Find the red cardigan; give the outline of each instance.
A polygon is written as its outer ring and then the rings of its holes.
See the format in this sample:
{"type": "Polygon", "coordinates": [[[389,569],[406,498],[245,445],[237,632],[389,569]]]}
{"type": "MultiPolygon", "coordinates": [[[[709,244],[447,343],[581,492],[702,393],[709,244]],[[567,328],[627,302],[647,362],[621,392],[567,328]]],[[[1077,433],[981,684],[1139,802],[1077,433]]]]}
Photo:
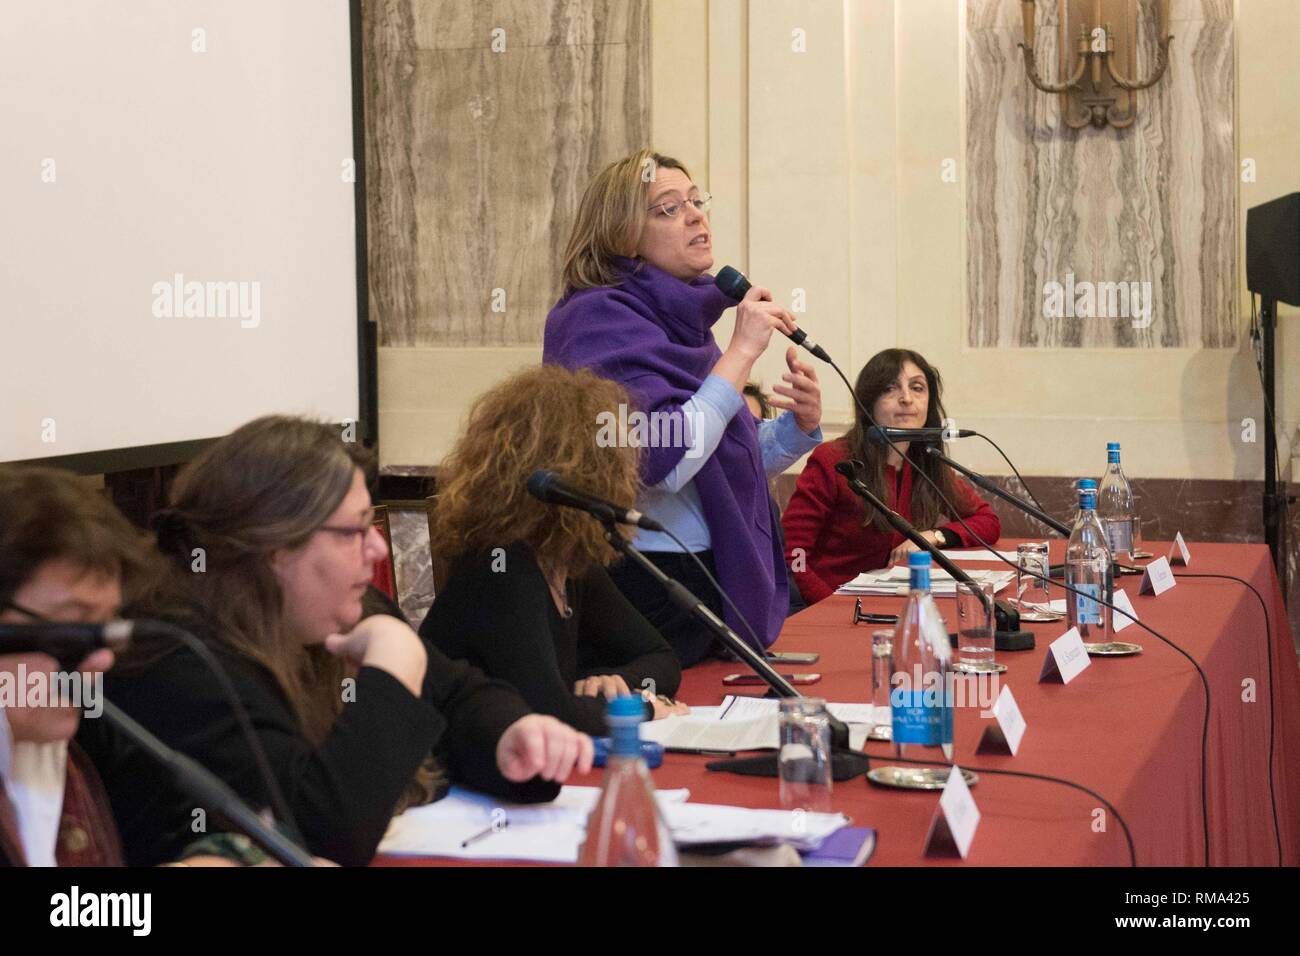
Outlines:
{"type": "MultiPolygon", "coordinates": [[[[786,563],[807,605],[821,601],[860,572],[885,567],[892,550],[905,540],[901,535],[864,526],[863,501],[850,490],[845,479],[834,470],[834,465],[848,457],[847,442],[842,438],[821,444],[810,456],[782,518],[786,563]]],[[[1000,519],[964,479],[956,479],[956,503],[970,528],[992,546],[1000,535],[1000,519]]],[[[910,502],[913,468],[905,459],[899,493],[895,500],[895,469],[886,465],[887,504],[901,515],[911,521],[910,502]]],[[[939,526],[959,539],[964,547],[977,544],[956,521],[939,526]]]]}

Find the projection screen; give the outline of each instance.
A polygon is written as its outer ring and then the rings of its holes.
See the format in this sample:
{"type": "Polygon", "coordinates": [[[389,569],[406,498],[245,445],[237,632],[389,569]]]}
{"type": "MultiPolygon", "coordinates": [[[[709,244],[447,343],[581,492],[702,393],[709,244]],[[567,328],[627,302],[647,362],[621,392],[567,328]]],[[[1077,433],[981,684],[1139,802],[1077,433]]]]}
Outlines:
{"type": "Polygon", "coordinates": [[[216,437],[261,414],[294,412],[333,421],[373,421],[365,395],[373,386],[364,290],[364,214],[359,107],[354,98],[359,7],[344,0],[26,0],[6,4],[0,47],[0,461],[54,458],[83,471],[161,464],[183,444],[216,437]]]}

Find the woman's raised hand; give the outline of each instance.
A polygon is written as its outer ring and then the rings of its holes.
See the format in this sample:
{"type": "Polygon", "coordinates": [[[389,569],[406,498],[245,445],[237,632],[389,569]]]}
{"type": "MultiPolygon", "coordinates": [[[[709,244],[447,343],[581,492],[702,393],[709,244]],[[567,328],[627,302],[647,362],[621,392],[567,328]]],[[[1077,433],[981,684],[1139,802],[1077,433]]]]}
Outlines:
{"type": "Polygon", "coordinates": [[[346,635],[336,634],[326,637],[325,646],[330,653],[361,666],[372,666],[386,671],[396,678],[414,695],[420,696],[427,665],[427,652],[418,635],[406,623],[388,615],[378,614],[360,620],[346,635]]]}
{"type": "Polygon", "coordinates": [[[752,286],[738,305],[734,329],[728,349],[749,360],[751,364],[766,348],[773,332],[779,330],[789,334],[796,330],[796,325],[790,313],[772,301],[771,292],[764,287],[752,286]]]}

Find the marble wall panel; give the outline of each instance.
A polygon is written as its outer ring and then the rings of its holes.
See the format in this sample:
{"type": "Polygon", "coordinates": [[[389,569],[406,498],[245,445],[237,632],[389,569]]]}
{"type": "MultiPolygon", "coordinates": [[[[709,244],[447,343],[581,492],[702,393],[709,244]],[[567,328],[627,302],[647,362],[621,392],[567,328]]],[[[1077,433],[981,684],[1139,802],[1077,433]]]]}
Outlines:
{"type": "MultiPolygon", "coordinates": [[[[1026,77],[1018,45],[1023,34],[1016,0],[971,0],[967,8],[966,61],[966,342],[972,347],[1232,348],[1236,343],[1236,160],[1234,140],[1234,44],[1232,10],[1226,0],[1180,0],[1172,6],[1170,67],[1156,87],[1137,94],[1138,119],[1132,127],[1072,130],[1063,122],[1061,97],[1034,90],[1026,77]],[[1137,282],[1149,296],[1149,323],[1135,307],[1120,317],[1044,317],[1044,288],[1051,281],[1068,287],[1071,273],[1075,284],[1137,282]]],[[[1036,52],[1041,77],[1055,82],[1059,65],[1057,0],[1037,0],[1036,52]]],[[[1138,0],[1138,41],[1135,76],[1146,76],[1155,60],[1157,0],[1138,0]]]]}
{"type": "Polygon", "coordinates": [[[539,344],[546,313],[558,298],[561,257],[583,188],[599,168],[647,143],[649,135],[649,4],[647,0],[489,0],[470,4],[451,0],[372,0],[363,6],[371,313],[380,326],[380,346],[509,346],[539,344]]]}

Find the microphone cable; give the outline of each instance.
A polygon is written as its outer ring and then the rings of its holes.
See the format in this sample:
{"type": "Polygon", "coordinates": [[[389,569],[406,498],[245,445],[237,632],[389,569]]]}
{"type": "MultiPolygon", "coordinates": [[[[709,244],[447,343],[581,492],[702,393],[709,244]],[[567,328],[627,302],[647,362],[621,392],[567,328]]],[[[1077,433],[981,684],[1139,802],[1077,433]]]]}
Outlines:
{"type": "Polygon", "coordinates": [[[1278,856],[1278,866],[1283,866],[1283,855],[1281,846],[1274,778],[1275,705],[1274,696],[1274,674],[1272,657],[1271,620],[1266,603],[1257,588],[1247,580],[1233,575],[1218,573],[1184,573],[1173,575],[1177,578],[1215,578],[1239,582],[1254,593],[1264,614],[1266,629],[1265,633],[1269,682],[1269,730],[1268,771],[1269,787],[1275,835],[1275,845],[1278,856]]]}
{"type": "Polygon", "coordinates": [[[1025,481],[1014,464],[997,443],[987,436],[980,432],[976,432],[977,436],[989,443],[998,453],[1011,469],[1030,499],[1039,511],[1046,513],[1047,509],[1044,508],[1025,481]]]}
{"type": "Polygon", "coordinates": [[[1031,772],[987,768],[940,760],[930,761],[890,756],[873,755],[861,750],[859,754],[865,758],[869,766],[870,760],[905,763],[927,766],[946,766],[950,768],[954,766],[980,773],[1010,776],[1047,781],[1076,789],[1089,795],[1101,802],[1109,809],[1121,826],[1128,848],[1131,867],[1137,868],[1135,846],[1128,825],[1115,807],[1105,797],[1088,787],[1059,777],[1031,772]]]}

